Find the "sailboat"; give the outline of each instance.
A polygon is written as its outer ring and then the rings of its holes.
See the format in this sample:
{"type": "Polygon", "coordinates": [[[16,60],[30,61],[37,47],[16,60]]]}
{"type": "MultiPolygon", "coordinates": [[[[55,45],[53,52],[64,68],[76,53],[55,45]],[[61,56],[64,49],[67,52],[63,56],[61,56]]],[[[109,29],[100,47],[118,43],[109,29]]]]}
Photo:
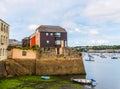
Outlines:
{"type": "Polygon", "coordinates": [[[87,61],[96,61],[92,59],[94,59],[94,57],[93,56],[88,53],[88,59],[84,60],[87,61]]]}
{"type": "Polygon", "coordinates": [[[118,59],[118,58],[115,53],[114,55],[112,55],[111,59],[118,59]]]}
{"type": "Polygon", "coordinates": [[[106,56],[101,53],[100,57],[103,58],[108,58],[106,56]]]}

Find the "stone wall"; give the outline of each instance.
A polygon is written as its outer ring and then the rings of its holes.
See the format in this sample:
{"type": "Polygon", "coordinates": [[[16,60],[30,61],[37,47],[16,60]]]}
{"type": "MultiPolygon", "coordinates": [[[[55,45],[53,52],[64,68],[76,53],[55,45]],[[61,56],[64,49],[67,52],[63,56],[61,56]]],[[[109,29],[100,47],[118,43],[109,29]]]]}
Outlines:
{"type": "Polygon", "coordinates": [[[85,74],[85,71],[82,59],[74,59],[68,60],[62,59],[56,60],[58,59],[50,60],[29,60],[31,59],[27,60],[29,59],[23,60],[23,59],[21,60],[17,59],[15,60],[5,60],[0,62],[0,77],[7,76],[5,77],[10,77],[24,75],[33,75],[31,74],[38,75],[57,75],[72,74],[85,74]]]}
{"type": "Polygon", "coordinates": [[[39,75],[58,75],[73,74],[85,74],[85,69],[84,68],[83,61],[79,59],[69,59],[71,60],[59,59],[61,60],[57,59],[59,60],[37,60],[36,63],[36,74],[39,75]]]}
{"type": "Polygon", "coordinates": [[[8,76],[7,75],[7,73],[5,67],[5,63],[2,61],[0,61],[0,78],[8,76]]]}
{"type": "Polygon", "coordinates": [[[15,49],[15,48],[11,50],[11,52],[12,54],[9,53],[8,57],[11,56],[13,56],[10,58],[15,59],[36,59],[36,51],[31,50],[27,50],[15,49]],[[22,52],[26,52],[25,56],[24,54],[23,56],[24,53],[22,52]]]}

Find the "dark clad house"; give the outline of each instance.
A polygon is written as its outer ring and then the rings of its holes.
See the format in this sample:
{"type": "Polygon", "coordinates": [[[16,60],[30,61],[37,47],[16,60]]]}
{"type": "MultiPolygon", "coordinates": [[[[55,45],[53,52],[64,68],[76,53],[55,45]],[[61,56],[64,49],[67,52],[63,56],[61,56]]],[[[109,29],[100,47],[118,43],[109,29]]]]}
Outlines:
{"type": "Polygon", "coordinates": [[[59,26],[54,26],[47,25],[43,25],[39,26],[36,30],[36,45],[37,45],[41,48],[47,49],[45,48],[49,49],[52,48],[56,48],[56,53],[58,54],[62,54],[62,48],[67,46],[67,33],[65,29],[59,26]]]}
{"type": "Polygon", "coordinates": [[[22,39],[22,47],[30,47],[30,37],[26,37],[22,39]]]}

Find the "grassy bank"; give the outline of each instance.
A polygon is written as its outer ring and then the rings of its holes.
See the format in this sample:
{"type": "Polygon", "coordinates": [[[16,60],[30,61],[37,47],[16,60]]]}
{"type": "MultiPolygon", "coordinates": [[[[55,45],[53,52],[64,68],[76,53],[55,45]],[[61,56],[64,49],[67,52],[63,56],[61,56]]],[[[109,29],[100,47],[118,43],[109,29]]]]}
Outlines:
{"type": "Polygon", "coordinates": [[[44,80],[39,77],[41,76],[20,76],[22,77],[8,78],[0,80],[0,89],[83,89],[83,86],[79,85],[80,84],[75,84],[73,83],[69,80],[64,79],[57,76],[51,76],[51,78],[47,80],[44,80]]]}

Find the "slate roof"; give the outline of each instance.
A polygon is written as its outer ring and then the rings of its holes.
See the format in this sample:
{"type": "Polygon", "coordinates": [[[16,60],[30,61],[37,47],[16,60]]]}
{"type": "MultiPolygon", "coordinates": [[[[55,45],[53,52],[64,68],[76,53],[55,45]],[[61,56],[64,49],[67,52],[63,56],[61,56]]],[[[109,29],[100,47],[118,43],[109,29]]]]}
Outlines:
{"type": "Polygon", "coordinates": [[[43,25],[39,26],[36,30],[39,30],[39,32],[65,32],[67,31],[63,28],[59,26],[55,26],[47,25],[43,25]]]}

